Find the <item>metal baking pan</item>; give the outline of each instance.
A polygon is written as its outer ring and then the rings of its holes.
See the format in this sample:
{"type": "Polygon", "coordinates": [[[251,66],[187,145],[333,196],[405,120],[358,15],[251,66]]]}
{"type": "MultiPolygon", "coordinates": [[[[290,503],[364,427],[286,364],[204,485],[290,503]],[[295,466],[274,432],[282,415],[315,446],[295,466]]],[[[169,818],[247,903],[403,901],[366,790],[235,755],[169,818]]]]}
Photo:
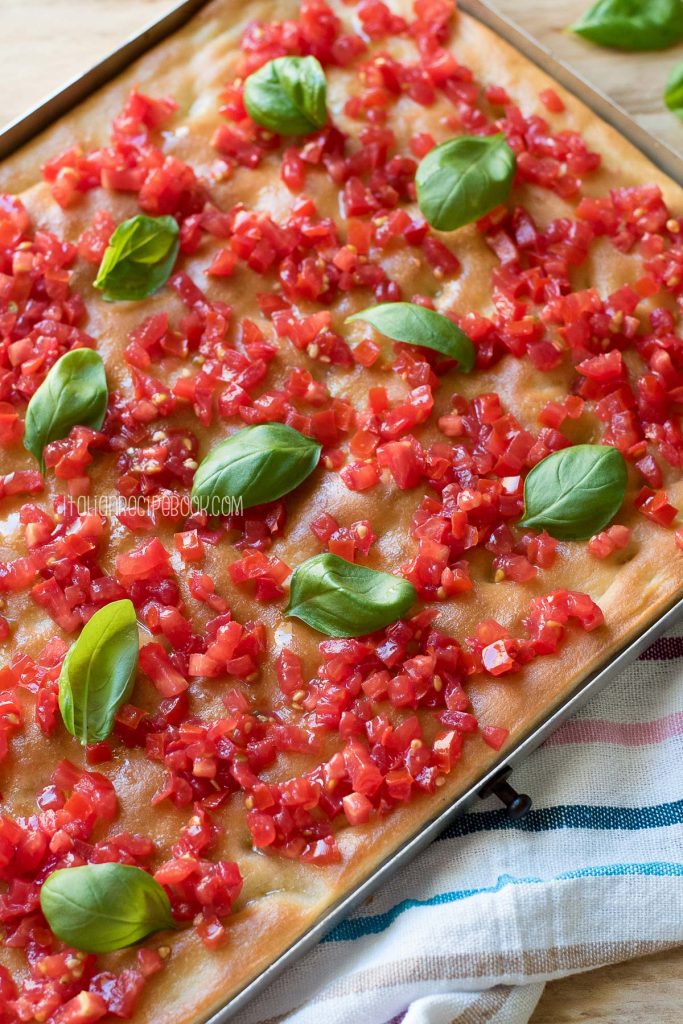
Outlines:
{"type": "MultiPolygon", "coordinates": [[[[578,683],[570,695],[524,736],[479,779],[445,809],[421,827],[410,840],[384,860],[365,881],[326,910],[311,927],[268,967],[203,1024],[224,1024],[362,903],[397,871],[406,865],[479,798],[491,792],[491,787],[545,740],[560,725],[604,688],[664,632],[683,618],[683,595],[675,595],[667,610],[635,637],[631,639],[604,664],[578,683]]],[[[44,101],[0,130],[0,159],[5,158],[122,71],[145,52],[188,22],[210,0],[184,0],[162,18],[152,23],[90,69],[47,97],[44,101]]],[[[683,160],[670,148],[637,125],[627,113],[542,47],[528,34],[505,19],[478,0],[459,0],[459,8],[483,23],[567,89],[640,150],[660,169],[683,187],[683,160]]]]}

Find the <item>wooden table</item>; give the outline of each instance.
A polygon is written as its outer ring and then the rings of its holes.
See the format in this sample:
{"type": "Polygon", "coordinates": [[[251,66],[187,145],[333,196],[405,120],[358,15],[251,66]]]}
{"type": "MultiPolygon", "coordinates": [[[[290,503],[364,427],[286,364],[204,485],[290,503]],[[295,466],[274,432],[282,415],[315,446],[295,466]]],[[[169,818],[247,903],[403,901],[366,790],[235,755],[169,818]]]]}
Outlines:
{"type": "MultiPolygon", "coordinates": [[[[121,43],[125,38],[174,5],[171,0],[59,0],[2,0],[2,34],[0,70],[0,124],[18,115],[121,43]]],[[[663,53],[626,55],[593,47],[563,31],[588,6],[588,0],[564,0],[560,5],[544,0],[495,0],[493,6],[516,21],[594,84],[614,98],[651,132],[683,154],[683,124],[664,108],[661,96],[670,67],[683,57],[683,45],[663,53]]],[[[572,1024],[576,1022],[611,1024],[680,1024],[683,1004],[683,949],[679,949],[549,983],[532,1019],[532,1024],[572,1024]]]]}

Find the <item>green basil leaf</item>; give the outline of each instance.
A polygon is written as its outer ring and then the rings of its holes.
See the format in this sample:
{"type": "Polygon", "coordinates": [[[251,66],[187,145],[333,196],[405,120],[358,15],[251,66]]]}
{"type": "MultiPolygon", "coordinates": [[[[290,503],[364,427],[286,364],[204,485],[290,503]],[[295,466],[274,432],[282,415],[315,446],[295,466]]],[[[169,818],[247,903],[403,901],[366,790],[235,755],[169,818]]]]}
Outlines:
{"type": "Polygon", "coordinates": [[[579,540],[586,539],[603,529],[614,517],[623,503],[627,482],[627,470],[624,458],[615,447],[601,445],[580,444],[553,453],[536,465],[527,476],[524,489],[525,509],[520,526],[545,530],[559,540],[579,540]]]}
{"type": "Polygon", "coordinates": [[[283,135],[304,135],[324,126],[327,121],[326,98],[326,77],[320,64],[314,56],[301,57],[287,56],[271,60],[247,78],[244,89],[244,104],[249,115],[253,121],[273,132],[283,135]]]}
{"type": "Polygon", "coordinates": [[[664,95],[666,106],[680,118],[683,119],[683,61],[680,61],[672,70],[667,81],[666,89],[664,95]]]}
{"type": "Polygon", "coordinates": [[[300,619],[323,634],[335,637],[354,637],[371,633],[393,622],[402,616],[418,598],[413,585],[403,578],[352,563],[333,554],[325,553],[312,557],[296,568],[291,580],[289,603],[284,614],[300,619]]]}
{"type": "Polygon", "coordinates": [[[683,38],[683,0],[599,0],[570,28],[573,32],[601,46],[632,51],[659,50],[673,45],[683,38]]]}
{"type": "Polygon", "coordinates": [[[135,866],[106,862],[56,870],[45,879],[40,892],[41,908],[51,929],[58,938],[76,949],[91,953],[103,953],[122,949],[140,941],[153,932],[174,927],[169,899],[161,885],[147,872],[135,866]]]}
{"type": "Polygon", "coordinates": [[[320,444],[289,426],[277,422],[243,428],[221,443],[206,456],[196,471],[191,492],[194,506],[211,516],[226,514],[223,508],[225,501],[241,500],[244,509],[276,500],[292,491],[306,479],[317,466],[322,448],[320,444]]]}
{"type": "Polygon", "coordinates": [[[73,427],[79,425],[99,430],[104,421],[108,400],[108,389],[103,361],[99,353],[87,348],[77,348],[63,355],[53,366],[29,402],[26,415],[24,445],[37,459],[44,474],[43,450],[48,443],[67,437],[73,427]]]}
{"type": "Polygon", "coordinates": [[[64,659],[59,680],[59,706],[66,729],[84,744],[101,742],[111,733],[116,713],[129,697],[133,686],[138,663],[139,641],[135,609],[130,599],[123,599],[106,605],[97,611],[86,624],[64,659]]]}
{"type": "Polygon", "coordinates": [[[474,367],[476,351],[469,337],[447,317],[442,314],[417,304],[406,302],[382,303],[346,318],[346,323],[361,320],[369,323],[378,331],[390,339],[429,348],[457,361],[461,372],[470,372],[474,367]]]}
{"type": "Polygon", "coordinates": [[[419,208],[429,223],[439,230],[450,231],[477,220],[508,199],[516,168],[516,158],[504,135],[500,133],[492,136],[464,136],[447,141],[431,150],[420,162],[416,176],[417,195],[419,208]]]}
{"type": "Polygon", "coordinates": [[[179,231],[177,221],[171,216],[150,217],[140,214],[119,224],[112,236],[101,262],[94,286],[102,291],[103,298],[108,301],[141,300],[150,296],[164,285],[172,272],[179,249],[179,231]]]}

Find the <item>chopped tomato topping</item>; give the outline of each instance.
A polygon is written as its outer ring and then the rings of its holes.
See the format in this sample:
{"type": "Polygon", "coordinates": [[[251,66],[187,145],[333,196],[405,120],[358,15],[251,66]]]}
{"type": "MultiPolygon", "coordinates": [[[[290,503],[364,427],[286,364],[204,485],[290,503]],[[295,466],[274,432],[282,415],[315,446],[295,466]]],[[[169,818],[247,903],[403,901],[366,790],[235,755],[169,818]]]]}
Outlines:
{"type": "MultiPolygon", "coordinates": [[[[404,17],[382,0],[360,0],[350,20],[336,15],[324,0],[303,0],[297,18],[246,24],[233,75],[221,93],[211,166],[193,167],[191,147],[170,145],[180,118],[177,101],[132,90],[112,124],[108,144],[91,149],[75,143],[46,161],[41,174],[61,221],[86,210],[80,237],[40,228],[17,196],[0,196],[0,448],[22,460],[27,404],[59,358],[73,349],[102,347],[83,300],[120,219],[118,208],[176,219],[180,251],[164,293],[126,326],[123,376],[108,368],[110,396],[102,429],[78,426],[44,446],[45,475],[30,461],[0,475],[0,503],[17,532],[0,567],[0,643],[15,635],[19,592],[44,611],[59,632],[40,652],[13,651],[0,669],[0,761],[34,721],[45,745],[60,735],[59,678],[69,642],[100,607],[129,596],[144,632],[135,691],[117,713],[112,735],[84,750],[84,767],[62,760],[36,793],[36,808],[22,816],[0,815],[0,919],[7,946],[25,953],[26,967],[18,983],[0,966],[0,1021],[43,1020],[69,1024],[133,1016],[147,979],[164,967],[164,949],[141,948],[125,969],[103,970],[96,957],[63,949],[40,914],[40,886],[48,873],[62,866],[113,861],[148,869],[167,891],[176,921],[191,923],[209,950],[224,942],[243,881],[239,865],[216,857],[224,803],[240,806],[255,849],[320,867],[343,859],[338,829],[365,825],[444,783],[470,743],[501,750],[510,736],[504,725],[480,725],[467,690],[473,678],[508,687],[535,658],[557,655],[571,623],[589,633],[603,624],[602,612],[589,594],[547,585],[548,569],[560,573],[568,550],[546,531],[521,529],[526,474],[544,458],[587,437],[620,450],[641,490],[627,496],[622,517],[648,519],[635,529],[615,522],[589,539],[585,550],[599,560],[639,543],[642,531],[673,526],[678,512],[665,490],[683,463],[683,345],[683,219],[672,216],[658,185],[628,185],[595,195],[600,156],[561,118],[566,102],[550,87],[538,93],[547,115],[520,107],[502,85],[480,83],[449,46],[454,0],[416,0],[404,17]],[[431,347],[347,332],[344,316],[373,304],[409,301],[433,310],[473,261],[459,234],[438,234],[415,208],[418,163],[445,137],[501,133],[517,156],[513,196],[471,226],[468,245],[486,247],[486,311],[440,308],[473,343],[476,373],[501,365],[529,385],[523,410],[506,408],[509,392],[452,393],[454,361],[431,347]],[[283,543],[296,536],[310,552],[326,550],[352,563],[390,559],[426,606],[368,637],[323,640],[303,658],[294,632],[278,629],[291,570],[283,543]],[[222,434],[266,423],[284,423],[320,443],[323,503],[309,517],[288,496],[210,520],[188,500],[210,426],[222,434]],[[244,79],[275,57],[312,55],[348,81],[342,116],[303,137],[281,137],[251,121],[244,102],[244,79]],[[124,750],[137,750],[158,776],[152,806],[169,803],[185,820],[169,848],[118,829],[117,765],[124,750]],[[441,631],[437,609],[448,601],[475,608],[482,586],[528,610],[518,620],[483,618],[461,639],[441,631]],[[613,247],[633,265],[625,284],[607,295],[585,280],[596,245],[613,247]],[[260,166],[288,202],[240,202],[242,180],[260,166]],[[565,201],[562,217],[534,219],[529,196],[548,191],[565,201]],[[404,536],[370,517],[368,499],[397,508],[404,536]],[[120,501],[111,513],[90,502],[100,481],[112,477],[120,501]],[[411,107],[440,111],[433,132],[409,128],[411,107]],[[250,317],[225,299],[251,296],[250,317]]],[[[683,527],[673,541],[683,551],[683,527]]]]}

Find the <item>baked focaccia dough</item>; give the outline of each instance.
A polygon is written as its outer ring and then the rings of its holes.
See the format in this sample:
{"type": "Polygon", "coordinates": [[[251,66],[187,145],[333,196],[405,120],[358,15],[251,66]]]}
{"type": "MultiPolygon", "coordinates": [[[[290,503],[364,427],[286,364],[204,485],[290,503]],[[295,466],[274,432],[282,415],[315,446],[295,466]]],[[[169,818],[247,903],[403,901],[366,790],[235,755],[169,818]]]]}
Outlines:
{"type": "MultiPolygon", "coordinates": [[[[477,734],[466,739],[460,760],[441,787],[361,826],[336,830],[341,862],[319,867],[253,849],[245,818],[244,793],[235,793],[214,815],[224,831],[211,857],[237,861],[245,881],[242,894],[227,922],[227,942],[208,952],[192,927],[147,942],[171,946],[171,965],[148,981],[134,1017],[137,1024],[183,1024],[203,1020],[263,970],[319,917],[500,758],[477,734]]],[[[619,522],[633,529],[630,545],[603,561],[591,556],[585,542],[561,542],[555,563],[524,584],[496,580],[485,551],[472,555],[473,590],[437,604],[439,629],[463,642],[483,619],[494,618],[518,637],[531,598],[561,588],[587,593],[603,610],[605,625],[589,633],[570,628],[561,650],[509,676],[474,675],[466,688],[479,723],[508,729],[513,744],[568,697],[587,674],[671,605],[683,585],[683,555],[674,545],[673,533],[638,513],[632,502],[640,484],[634,472],[619,522]]],[[[220,122],[221,92],[234,75],[242,33],[249,22],[297,17],[292,0],[251,0],[244,4],[215,0],[187,25],[1,166],[1,190],[19,194],[35,224],[75,243],[98,210],[107,209],[117,223],[139,212],[135,194],[94,188],[63,211],[39,172],[43,162],[78,142],[85,151],[106,144],[110,125],[134,84],[150,96],[172,95],[180,105],[160,145],[210,180],[218,156],[210,141],[220,122]]],[[[535,111],[551,120],[553,130],[574,129],[602,159],[601,168],[586,176],[581,195],[603,196],[612,188],[651,183],[659,186],[673,217],[683,214],[682,190],[591,111],[469,15],[457,13],[446,45],[481,85],[501,85],[526,115],[535,111]],[[551,86],[567,104],[565,113],[547,114],[537,97],[551,86]]],[[[338,473],[319,469],[287,499],[287,526],[270,551],[292,568],[321,549],[309,525],[324,510],[344,524],[367,518],[378,536],[366,564],[392,572],[404,564],[413,544],[409,527],[425,488],[398,490],[388,474],[366,493],[348,490],[338,473]]],[[[523,425],[536,433],[540,409],[569,392],[576,377],[569,358],[549,373],[537,370],[529,359],[506,356],[491,368],[465,375],[452,371],[440,378],[433,416],[415,431],[423,445],[444,439],[436,420],[450,410],[453,391],[469,398],[492,391],[523,425]]],[[[387,249],[383,260],[406,297],[433,295],[438,309],[491,314],[491,274],[499,261],[474,224],[443,237],[463,265],[460,272],[439,282],[411,247],[387,249]]],[[[283,618],[283,602],[258,603],[249,589],[231,585],[226,566],[241,555],[226,539],[208,550],[202,570],[212,576],[239,622],[263,621],[271,644],[254,689],[263,708],[276,700],[275,652],[285,644],[302,657],[308,678],[318,665],[320,636],[298,620],[283,618]]],[[[192,809],[149,803],[161,783],[163,767],[113,739],[113,760],[96,767],[114,782],[121,813],[110,829],[150,835],[163,862],[192,809]]],[[[139,303],[105,303],[92,286],[95,267],[78,258],[70,282],[88,306],[85,327],[105,360],[110,389],[130,394],[130,369],[122,357],[129,333],[147,316],[164,310],[176,323],[186,311],[170,287],[139,303]]],[[[3,813],[34,814],[36,797],[62,758],[83,764],[81,747],[60,725],[48,740],[34,723],[32,694],[20,691],[26,718],[0,768],[3,813]]],[[[381,360],[370,368],[322,365],[282,338],[264,387],[280,387],[293,366],[305,367],[360,411],[371,387],[384,386],[396,397],[404,387],[381,360]]],[[[280,177],[281,147],[252,168],[240,167],[210,186],[212,202],[226,211],[239,202],[283,221],[294,201],[280,177]]],[[[255,294],[272,286],[241,264],[227,279],[203,276],[222,240],[205,234],[195,254],[181,257],[182,267],[213,300],[231,304],[234,322],[249,316],[273,338],[272,328],[260,311],[255,294]]],[[[596,287],[603,297],[643,275],[638,252],[620,253],[607,238],[597,238],[574,277],[574,288],[596,287]]],[[[396,152],[408,154],[411,136],[430,132],[439,143],[454,133],[446,121],[453,105],[439,92],[430,107],[402,97],[389,108],[388,125],[396,133],[396,152]]],[[[14,631],[4,646],[7,660],[19,650],[35,655],[59,629],[25,591],[7,595],[6,614],[14,631]]],[[[575,204],[537,185],[516,184],[513,200],[527,208],[541,228],[557,217],[574,215],[575,204]]],[[[354,138],[360,125],[343,111],[347,98],[359,90],[354,66],[327,68],[329,112],[337,125],[354,138]]],[[[18,512],[26,497],[5,497],[0,506],[0,561],[27,554],[18,512]]],[[[324,172],[308,172],[304,192],[315,201],[320,216],[335,218],[345,236],[338,189],[324,172]]],[[[204,719],[221,714],[226,680],[199,678],[190,683],[192,713],[204,719]]],[[[174,525],[161,525],[156,533],[171,555],[189,615],[199,633],[212,613],[189,595],[184,566],[173,546],[174,525]]],[[[212,426],[201,428],[188,405],[174,414],[173,423],[196,431],[202,455],[242,423],[214,418],[212,426]]],[[[368,333],[343,327],[344,317],[373,303],[372,294],[356,290],[337,296],[330,307],[335,327],[355,343],[368,333]]],[[[116,493],[116,457],[102,454],[90,468],[92,498],[116,493]]],[[[117,556],[150,538],[114,525],[101,567],[113,575],[117,556]]],[[[573,441],[599,441],[603,428],[588,404],[582,417],[563,426],[573,441]]],[[[271,780],[303,773],[321,761],[317,755],[281,758],[267,776],[271,780]]],[[[370,44],[399,58],[415,60],[415,44],[406,34],[370,44]]],[[[36,467],[20,445],[0,451],[1,473],[36,467]]],[[[0,960],[19,981],[27,972],[22,950],[1,948],[0,960]]],[[[670,503],[683,504],[681,474],[661,460],[670,503]]],[[[160,698],[141,675],[133,699],[137,706],[154,709],[160,698]]],[[[104,956],[101,963],[115,972],[136,963],[134,949],[104,956]]],[[[64,485],[48,472],[45,492],[31,499],[46,509],[64,485]]],[[[334,11],[351,25],[355,9],[335,2],[334,11]]],[[[392,11],[412,17],[408,3],[393,0],[392,11]]],[[[661,301],[657,296],[643,301],[639,313],[661,301]]],[[[164,363],[151,369],[163,380],[164,363]]]]}

